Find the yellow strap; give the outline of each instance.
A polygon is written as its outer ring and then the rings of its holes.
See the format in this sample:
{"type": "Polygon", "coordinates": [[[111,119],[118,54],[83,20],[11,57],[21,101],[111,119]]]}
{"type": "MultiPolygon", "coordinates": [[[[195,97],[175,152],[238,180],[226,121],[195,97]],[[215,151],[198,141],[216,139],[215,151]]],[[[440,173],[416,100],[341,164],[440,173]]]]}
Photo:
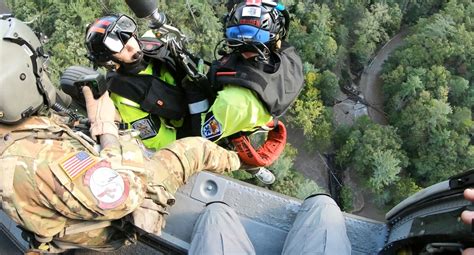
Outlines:
{"type": "Polygon", "coordinates": [[[44,251],[48,251],[50,247],[49,244],[45,243],[41,243],[41,245],[37,248],[40,250],[44,251]]]}

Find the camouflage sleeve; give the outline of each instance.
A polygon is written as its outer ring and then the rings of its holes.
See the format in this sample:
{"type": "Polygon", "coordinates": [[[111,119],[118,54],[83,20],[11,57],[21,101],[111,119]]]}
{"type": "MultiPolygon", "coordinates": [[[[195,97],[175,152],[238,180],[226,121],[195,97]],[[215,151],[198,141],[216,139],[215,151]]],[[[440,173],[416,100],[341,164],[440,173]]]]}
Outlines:
{"type": "Polygon", "coordinates": [[[154,173],[153,183],[162,183],[170,193],[175,193],[178,188],[186,183],[189,177],[195,173],[204,170],[220,173],[229,172],[240,168],[240,161],[236,153],[225,149],[205,139],[198,137],[191,137],[178,140],[164,149],[157,152],[150,163],[154,164],[151,168],[154,173]]]}
{"type": "Polygon", "coordinates": [[[8,177],[12,190],[2,201],[3,210],[15,221],[27,229],[41,236],[54,236],[64,229],[71,220],[87,221],[112,220],[124,217],[140,206],[146,195],[147,176],[143,169],[143,160],[140,149],[131,142],[122,141],[120,148],[109,148],[101,152],[101,158],[94,155],[87,150],[76,140],[63,133],[61,139],[25,139],[17,141],[0,156],[1,166],[8,160],[11,174],[7,176],[0,170],[0,179],[4,180],[8,177]]]}

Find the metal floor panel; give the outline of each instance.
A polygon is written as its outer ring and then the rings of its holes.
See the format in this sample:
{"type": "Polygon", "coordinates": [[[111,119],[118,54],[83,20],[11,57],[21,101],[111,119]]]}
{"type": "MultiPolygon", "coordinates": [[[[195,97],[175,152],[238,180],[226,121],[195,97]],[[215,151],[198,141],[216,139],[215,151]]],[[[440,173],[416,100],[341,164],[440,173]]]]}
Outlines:
{"type": "MultiPolygon", "coordinates": [[[[280,254],[288,232],[296,216],[302,201],[252,185],[226,177],[206,172],[202,172],[190,178],[188,184],[180,188],[176,196],[176,203],[170,210],[170,214],[167,218],[166,226],[161,237],[152,237],[150,241],[160,247],[171,246],[167,254],[174,254],[180,250],[184,255],[188,248],[194,224],[207,202],[218,200],[222,200],[236,210],[258,254],[280,254]]],[[[377,254],[383,246],[387,235],[387,228],[385,223],[349,214],[344,214],[349,238],[352,244],[353,254],[377,254]]],[[[21,238],[19,229],[0,210],[0,226],[7,230],[26,248],[26,244],[21,238]]],[[[151,248],[142,244],[122,248],[112,254],[161,254],[151,248]]],[[[7,254],[14,248],[14,244],[2,240],[1,243],[6,245],[0,247],[0,255],[7,254]]],[[[97,252],[85,251],[76,251],[76,254],[85,255],[102,254],[97,252]]]]}
{"type": "Polygon", "coordinates": [[[11,240],[9,236],[6,233],[2,231],[0,231],[0,255],[22,255],[23,253],[11,240]]]}

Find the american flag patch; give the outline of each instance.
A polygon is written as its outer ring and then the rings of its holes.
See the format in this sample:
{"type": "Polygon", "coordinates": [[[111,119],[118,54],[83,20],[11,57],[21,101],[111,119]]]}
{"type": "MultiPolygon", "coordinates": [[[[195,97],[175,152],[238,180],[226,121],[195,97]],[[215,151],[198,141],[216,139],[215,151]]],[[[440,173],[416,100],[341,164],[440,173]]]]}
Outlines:
{"type": "Polygon", "coordinates": [[[78,176],[79,176],[91,167],[96,163],[96,160],[87,153],[87,152],[82,151],[70,156],[61,163],[60,162],[60,167],[64,170],[71,180],[73,180],[78,176]]]}

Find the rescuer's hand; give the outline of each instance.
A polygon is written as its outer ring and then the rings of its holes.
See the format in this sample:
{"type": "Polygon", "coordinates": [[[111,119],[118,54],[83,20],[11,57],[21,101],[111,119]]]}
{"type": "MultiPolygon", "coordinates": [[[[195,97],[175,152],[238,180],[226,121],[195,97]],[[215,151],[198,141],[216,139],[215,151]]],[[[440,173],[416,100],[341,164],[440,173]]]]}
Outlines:
{"type": "Polygon", "coordinates": [[[113,103],[109,96],[109,93],[106,91],[99,99],[94,99],[93,94],[90,88],[85,85],[82,89],[85,98],[88,117],[91,124],[90,132],[93,139],[97,139],[97,135],[98,136],[105,134],[109,134],[118,137],[118,129],[114,122],[115,112],[116,111],[113,103]]]}
{"type": "MultiPolygon", "coordinates": [[[[461,217],[462,221],[466,224],[472,224],[474,219],[474,211],[472,211],[466,210],[462,212],[461,217]]],[[[474,202],[474,189],[465,189],[464,191],[464,195],[465,199],[469,201],[474,202]]],[[[463,251],[462,255],[474,255],[474,248],[470,248],[463,251]]]]}

